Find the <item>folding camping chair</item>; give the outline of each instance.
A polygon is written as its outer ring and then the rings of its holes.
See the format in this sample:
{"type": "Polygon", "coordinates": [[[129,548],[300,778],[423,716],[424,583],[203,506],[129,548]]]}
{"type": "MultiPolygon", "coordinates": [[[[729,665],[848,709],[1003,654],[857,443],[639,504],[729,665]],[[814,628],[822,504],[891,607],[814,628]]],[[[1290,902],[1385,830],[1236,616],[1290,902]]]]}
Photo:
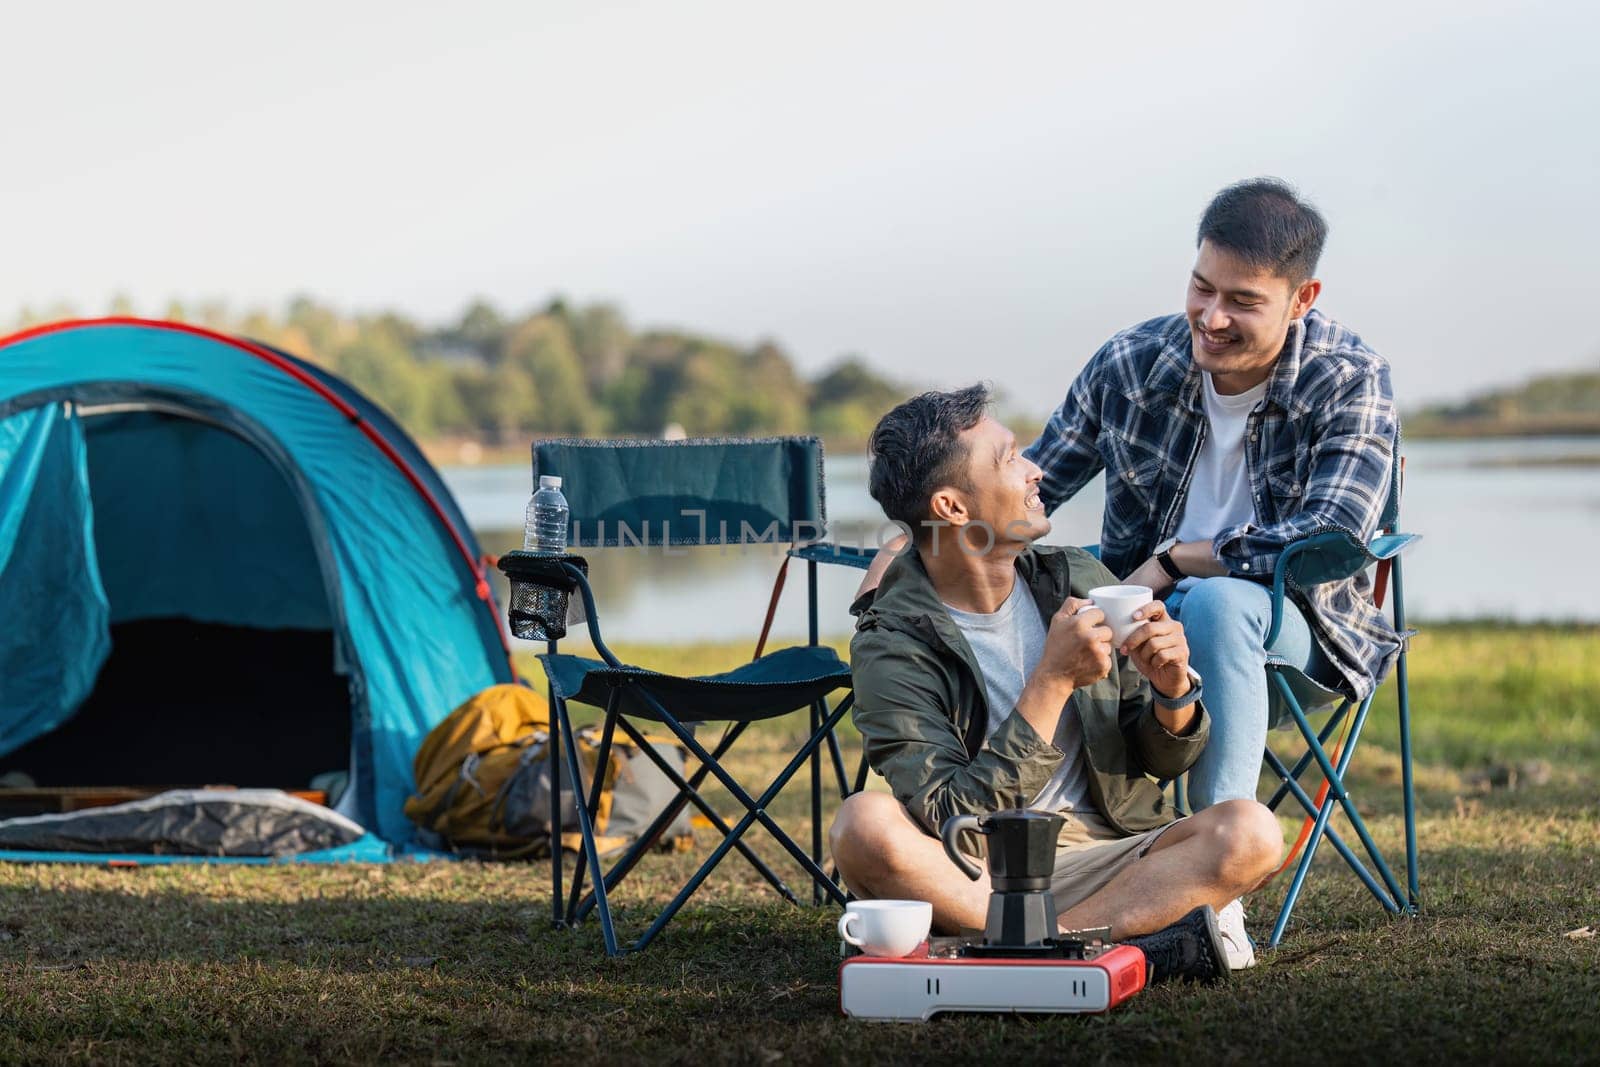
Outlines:
{"type": "Polygon", "coordinates": [[[641,950],[659,933],[730,851],[737,850],[786,901],[799,903],[793,891],[742,839],[758,821],[813,880],[813,900],[845,901],[843,890],[822,868],[821,747],[828,745],[842,794],[850,790],[833,730],[851,707],[849,691],[830,709],[827,696],[850,685],[849,668],[832,650],[818,645],[815,565],[834,550],[813,544],[825,530],[822,444],[814,436],[749,440],[707,439],[670,442],[554,440],[534,446],[534,475],[559,474],[571,511],[572,547],[651,547],[668,551],[687,546],[769,543],[797,556],[809,552],[811,625],[809,645],[758,653],[751,663],[712,677],[678,677],[623,664],[605,644],[582,556],[536,557],[514,552],[500,563],[513,582],[511,614],[513,633],[530,620],[518,614],[539,587],[563,589],[581,598],[588,631],[600,661],[557,652],[565,621],[547,627],[547,652],[540,657],[549,682],[557,760],[553,762],[552,821],[559,824],[559,776],[581,783],[576,743],[567,705],[571,700],[605,708],[597,768],[606,768],[616,731],[621,730],[678,788],[678,796],[612,866],[604,871],[593,833],[604,773],[596,770],[586,803],[575,804],[583,851],[563,908],[563,869],[559,849],[552,859],[552,918],[557,925],[575,925],[597,910],[608,955],[641,950]],[[723,838],[638,940],[620,947],[608,897],[685,805],[694,805],[723,838]],[[751,723],[804,709],[810,710],[809,735],[759,797],[753,797],[722,764],[731,746],[751,723]],[[812,764],[812,850],[808,853],[781,828],[766,809],[807,761],[812,764]],[[663,725],[701,764],[688,778],[649,745],[633,719],[663,725]],[[710,775],[745,809],[741,818],[730,827],[699,792],[710,775]],[[693,729],[705,721],[725,723],[724,736],[708,751],[693,729]],[[593,887],[582,892],[586,873],[593,887]]]}
{"type": "MultiPolygon", "coordinates": [[[[1375,565],[1373,602],[1382,609],[1386,591],[1392,596],[1393,625],[1401,640],[1395,669],[1403,798],[1407,883],[1403,891],[1373,840],[1343,781],[1376,693],[1360,701],[1318,683],[1296,667],[1269,659],[1266,666],[1277,723],[1285,711],[1306,743],[1307,750],[1290,768],[1268,745],[1262,758],[1280,783],[1267,804],[1275,812],[1289,796],[1305,811],[1305,823],[1279,873],[1294,864],[1295,872],[1267,942],[1269,949],[1280,943],[1321,841],[1326,838],[1384,909],[1393,914],[1414,914],[1420,906],[1407,659],[1413,631],[1406,628],[1400,555],[1421,536],[1397,531],[1403,464],[1397,450],[1390,491],[1376,534],[1366,545],[1342,531],[1321,532],[1290,544],[1279,556],[1272,583],[1272,616],[1266,644],[1269,649],[1279,634],[1287,591],[1348,578],[1375,565]],[[1343,811],[1376,871],[1377,877],[1328,822],[1336,807],[1343,811]],[[1324,779],[1314,799],[1299,780],[1314,762],[1324,779]],[[1308,716],[1331,706],[1333,712],[1320,730],[1314,729],[1308,716]],[[1345,732],[1330,755],[1326,745],[1340,727],[1345,732]]],[[[1176,807],[1187,810],[1183,779],[1174,782],[1176,807]]]]}

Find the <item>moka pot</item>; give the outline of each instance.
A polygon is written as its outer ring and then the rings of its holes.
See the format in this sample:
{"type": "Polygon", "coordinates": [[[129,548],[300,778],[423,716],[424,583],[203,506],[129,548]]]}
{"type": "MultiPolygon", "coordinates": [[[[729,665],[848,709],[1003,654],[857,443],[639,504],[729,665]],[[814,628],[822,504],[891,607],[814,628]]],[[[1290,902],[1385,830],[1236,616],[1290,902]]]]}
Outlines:
{"type": "Polygon", "coordinates": [[[1054,868],[1057,838],[1065,820],[1057,814],[1025,809],[1020,796],[1014,808],[983,815],[954,815],[940,829],[945,851],[955,865],[972,880],[979,881],[982,871],[956,844],[961,832],[972,831],[986,838],[986,864],[992,889],[985,927],[985,944],[996,947],[1037,948],[1056,936],[1056,912],[1050,888],[1054,868]]]}

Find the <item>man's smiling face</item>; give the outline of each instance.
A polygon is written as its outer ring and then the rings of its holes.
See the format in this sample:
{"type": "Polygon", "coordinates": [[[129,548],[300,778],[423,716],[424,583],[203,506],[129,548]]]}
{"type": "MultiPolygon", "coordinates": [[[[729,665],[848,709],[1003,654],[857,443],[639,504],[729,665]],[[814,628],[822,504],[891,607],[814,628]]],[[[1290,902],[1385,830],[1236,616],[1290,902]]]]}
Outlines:
{"type": "Polygon", "coordinates": [[[1211,374],[1219,392],[1236,395],[1265,380],[1283,347],[1291,321],[1307,313],[1320,290],[1320,282],[1312,279],[1297,284],[1269,269],[1256,267],[1232,252],[1207,240],[1201,243],[1188,288],[1186,313],[1191,331],[1194,364],[1211,374]]]}
{"type": "Polygon", "coordinates": [[[1041,468],[1021,454],[1015,434],[992,417],[986,416],[961,435],[968,448],[967,471],[971,491],[970,510],[974,519],[986,523],[993,530],[995,544],[1030,543],[1047,534],[1051,527],[1040,497],[1041,468]]]}

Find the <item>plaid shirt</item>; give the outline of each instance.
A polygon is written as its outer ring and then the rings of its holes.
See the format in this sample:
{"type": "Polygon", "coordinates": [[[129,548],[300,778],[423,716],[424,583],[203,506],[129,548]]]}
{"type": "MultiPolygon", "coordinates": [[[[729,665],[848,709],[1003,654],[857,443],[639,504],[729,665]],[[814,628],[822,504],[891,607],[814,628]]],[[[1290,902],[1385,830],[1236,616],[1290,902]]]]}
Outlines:
{"type": "MultiPolygon", "coordinates": [[[[1387,363],[1349,330],[1314,310],[1293,323],[1262,402],[1248,415],[1245,452],[1255,520],[1218,531],[1212,550],[1233,576],[1270,581],[1281,549],[1300,537],[1338,529],[1366,543],[1377,529],[1389,495],[1398,426],[1387,363]]],[[[1207,424],[1201,396],[1201,374],[1191,360],[1191,335],[1185,316],[1173,315],[1144,322],[1114,336],[1092,357],[1027,455],[1044,470],[1041,493],[1048,512],[1076,493],[1102,468],[1107,472],[1101,551],[1106,567],[1125,576],[1151,556],[1155,546],[1175,535],[1207,424]]],[[[1393,627],[1372,602],[1370,578],[1364,572],[1352,578],[1292,591],[1322,649],[1357,697],[1368,694],[1384,676],[1399,646],[1393,627]]]]}

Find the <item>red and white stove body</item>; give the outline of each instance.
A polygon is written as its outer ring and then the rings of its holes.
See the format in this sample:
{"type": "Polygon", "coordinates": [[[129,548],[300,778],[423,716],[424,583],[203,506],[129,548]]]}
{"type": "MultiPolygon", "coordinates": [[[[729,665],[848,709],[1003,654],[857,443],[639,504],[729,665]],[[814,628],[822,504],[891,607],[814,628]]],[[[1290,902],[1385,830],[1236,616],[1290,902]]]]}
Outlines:
{"type": "Polygon", "coordinates": [[[841,1012],[859,1020],[924,1022],[939,1012],[1090,1013],[1107,1011],[1137,993],[1146,983],[1145,955],[1133,946],[1114,946],[1088,959],[975,958],[941,955],[929,956],[926,944],[908,957],[890,958],[856,955],[843,961],[839,970],[841,1012]]]}

